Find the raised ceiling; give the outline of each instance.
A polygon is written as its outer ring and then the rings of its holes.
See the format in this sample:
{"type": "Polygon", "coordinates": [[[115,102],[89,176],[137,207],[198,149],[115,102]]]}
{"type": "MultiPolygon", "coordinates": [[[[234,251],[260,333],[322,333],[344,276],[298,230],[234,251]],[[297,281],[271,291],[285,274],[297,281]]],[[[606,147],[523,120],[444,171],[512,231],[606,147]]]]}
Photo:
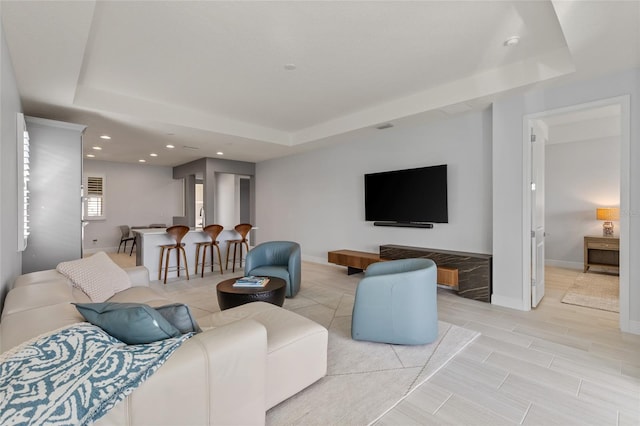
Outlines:
{"type": "Polygon", "coordinates": [[[572,76],[578,78],[619,69],[640,66],[640,2],[503,1],[345,2],[308,1],[272,2],[96,1],[2,1],[0,9],[25,114],[86,124],[85,154],[95,153],[98,160],[132,162],[145,159],[148,164],[175,165],[224,151],[224,158],[255,162],[308,150],[340,139],[341,135],[370,131],[381,123],[428,118],[487,105],[494,95],[572,76]],[[504,41],[515,34],[521,38],[518,47],[504,47],[504,41]],[[109,142],[98,138],[103,133],[113,137],[109,142]],[[100,146],[104,149],[93,153],[92,146],[100,146]],[[294,63],[295,71],[284,68],[294,63]]]}

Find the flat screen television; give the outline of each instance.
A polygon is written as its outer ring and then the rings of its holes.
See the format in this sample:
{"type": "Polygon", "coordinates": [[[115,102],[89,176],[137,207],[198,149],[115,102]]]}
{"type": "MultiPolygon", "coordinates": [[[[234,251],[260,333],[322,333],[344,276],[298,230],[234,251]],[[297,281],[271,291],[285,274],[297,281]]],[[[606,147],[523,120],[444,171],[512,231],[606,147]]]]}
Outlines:
{"type": "Polygon", "coordinates": [[[364,178],[365,186],[365,220],[387,222],[403,224],[420,223],[448,223],[447,184],[447,164],[427,167],[365,174],[364,178]]]}

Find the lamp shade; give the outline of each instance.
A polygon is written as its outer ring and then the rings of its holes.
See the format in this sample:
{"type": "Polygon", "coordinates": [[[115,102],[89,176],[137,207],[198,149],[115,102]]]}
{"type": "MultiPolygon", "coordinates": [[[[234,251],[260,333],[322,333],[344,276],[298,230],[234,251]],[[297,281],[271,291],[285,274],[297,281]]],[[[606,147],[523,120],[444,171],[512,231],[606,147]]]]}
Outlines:
{"type": "Polygon", "coordinates": [[[615,221],[619,220],[619,216],[620,208],[596,208],[596,216],[597,220],[610,221],[615,221]]]}

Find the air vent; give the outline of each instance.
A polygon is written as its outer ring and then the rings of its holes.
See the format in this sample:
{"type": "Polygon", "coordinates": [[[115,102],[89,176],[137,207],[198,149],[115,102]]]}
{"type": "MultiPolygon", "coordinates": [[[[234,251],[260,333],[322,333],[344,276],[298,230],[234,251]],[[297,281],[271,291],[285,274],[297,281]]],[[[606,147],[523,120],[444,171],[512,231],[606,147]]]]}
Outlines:
{"type": "Polygon", "coordinates": [[[184,145],[186,146],[183,146],[184,149],[199,150],[199,148],[198,147],[188,146],[184,145]]]}

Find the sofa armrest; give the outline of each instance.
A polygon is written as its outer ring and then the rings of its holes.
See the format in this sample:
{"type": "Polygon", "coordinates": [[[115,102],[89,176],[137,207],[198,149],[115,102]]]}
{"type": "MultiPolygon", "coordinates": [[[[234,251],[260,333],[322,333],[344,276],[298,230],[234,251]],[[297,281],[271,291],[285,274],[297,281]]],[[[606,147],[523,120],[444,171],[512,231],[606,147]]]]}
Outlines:
{"type": "Polygon", "coordinates": [[[13,288],[15,288],[37,284],[40,284],[45,282],[60,281],[66,283],[67,285],[71,285],[71,282],[64,276],[54,269],[41,271],[33,272],[21,275],[17,277],[14,283],[13,288]]]}
{"type": "Polygon", "coordinates": [[[243,320],[199,333],[187,341],[144,383],[125,400],[118,404],[95,424],[129,424],[170,425],[186,424],[263,425],[265,421],[265,405],[267,342],[266,330],[264,326],[253,320],[243,320]]]}
{"type": "Polygon", "coordinates": [[[144,266],[135,266],[137,267],[124,268],[125,272],[129,275],[129,278],[133,287],[140,286],[149,286],[149,273],[148,269],[144,266]]]}
{"type": "Polygon", "coordinates": [[[296,243],[295,245],[292,245],[291,252],[289,256],[288,267],[290,278],[290,283],[292,287],[292,292],[294,296],[297,293],[300,287],[301,281],[301,250],[299,244],[296,243]]]}

